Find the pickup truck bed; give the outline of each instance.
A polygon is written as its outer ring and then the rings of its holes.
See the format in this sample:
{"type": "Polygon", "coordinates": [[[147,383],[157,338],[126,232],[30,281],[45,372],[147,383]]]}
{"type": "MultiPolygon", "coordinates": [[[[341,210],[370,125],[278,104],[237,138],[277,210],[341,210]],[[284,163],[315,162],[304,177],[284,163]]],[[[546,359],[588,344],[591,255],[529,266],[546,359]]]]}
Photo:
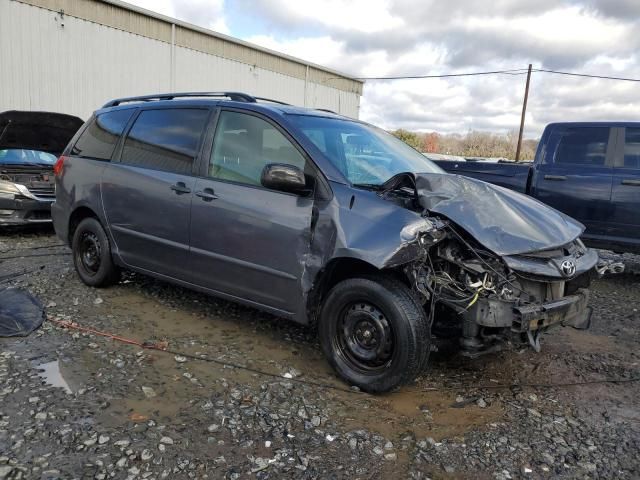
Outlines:
{"type": "Polygon", "coordinates": [[[465,161],[436,160],[435,163],[448,172],[458,174],[475,178],[513,190],[522,193],[527,193],[527,189],[532,163],[533,162],[499,162],[465,161]]]}

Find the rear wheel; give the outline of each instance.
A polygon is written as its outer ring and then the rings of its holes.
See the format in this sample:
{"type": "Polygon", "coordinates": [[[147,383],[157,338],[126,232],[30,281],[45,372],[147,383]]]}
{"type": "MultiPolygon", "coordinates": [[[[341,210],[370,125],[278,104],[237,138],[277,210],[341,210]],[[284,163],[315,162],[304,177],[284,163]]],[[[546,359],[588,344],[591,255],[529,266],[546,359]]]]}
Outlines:
{"type": "Polygon", "coordinates": [[[321,345],[331,365],[343,379],[367,392],[376,393],[388,391],[414,379],[426,365],[430,349],[430,329],[423,309],[405,285],[399,281],[382,275],[350,279],[338,283],[329,293],[323,305],[318,326],[321,345]]]}
{"type": "Polygon", "coordinates": [[[90,217],[85,219],[80,222],[74,233],[72,242],[73,258],[76,270],[82,281],[89,286],[100,287],[105,287],[117,282],[119,278],[119,271],[113,262],[108,237],[98,220],[90,217]]]}

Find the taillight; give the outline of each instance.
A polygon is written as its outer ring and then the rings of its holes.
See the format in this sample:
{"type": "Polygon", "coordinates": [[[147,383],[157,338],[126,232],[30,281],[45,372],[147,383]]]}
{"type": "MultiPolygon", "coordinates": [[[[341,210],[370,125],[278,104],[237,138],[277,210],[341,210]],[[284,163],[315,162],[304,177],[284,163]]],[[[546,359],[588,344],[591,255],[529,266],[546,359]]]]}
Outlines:
{"type": "Polygon", "coordinates": [[[62,174],[64,163],[65,158],[64,156],[60,156],[56,162],[53,168],[54,176],[58,177],[62,174]]]}

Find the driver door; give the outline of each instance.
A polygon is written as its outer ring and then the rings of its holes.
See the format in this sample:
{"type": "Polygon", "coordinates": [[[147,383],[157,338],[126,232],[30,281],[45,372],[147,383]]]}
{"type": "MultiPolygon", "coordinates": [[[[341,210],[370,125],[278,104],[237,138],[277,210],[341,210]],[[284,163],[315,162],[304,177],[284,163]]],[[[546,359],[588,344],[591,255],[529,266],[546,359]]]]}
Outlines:
{"type": "Polygon", "coordinates": [[[196,181],[191,211],[191,255],[195,282],[208,289],[274,309],[285,314],[296,314],[303,296],[301,279],[304,269],[305,256],[309,250],[313,201],[313,196],[302,196],[266,189],[259,183],[262,170],[268,163],[282,163],[296,166],[304,170],[306,161],[302,153],[280,129],[266,119],[246,112],[223,110],[219,116],[212,148],[207,162],[205,175],[196,181]]]}

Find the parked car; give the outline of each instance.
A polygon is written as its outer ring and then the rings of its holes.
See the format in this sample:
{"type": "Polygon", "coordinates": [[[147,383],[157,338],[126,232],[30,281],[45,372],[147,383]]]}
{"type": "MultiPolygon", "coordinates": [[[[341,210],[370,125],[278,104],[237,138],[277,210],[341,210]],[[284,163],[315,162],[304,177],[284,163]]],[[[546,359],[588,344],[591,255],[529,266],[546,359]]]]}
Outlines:
{"type": "Polygon", "coordinates": [[[598,256],[579,241],[583,225],[531,198],[490,184],[446,173],[417,152],[378,128],[331,112],[294,107],[238,93],[185,93],[112,100],[92,116],[69,144],[55,166],[57,191],[52,211],[57,236],[71,245],[76,271],[85,284],[100,287],[116,282],[120,268],[130,269],[200,291],[249,305],[288,319],[317,326],[320,342],[328,360],[342,378],[368,392],[384,392],[413,379],[425,368],[431,349],[431,331],[456,331],[467,354],[474,355],[493,349],[514,332],[539,349],[539,334],[553,324],[584,326],[589,321],[588,286],[598,256]]]}
{"type": "Polygon", "coordinates": [[[79,118],[65,114],[46,112],[8,111],[0,113],[0,226],[51,222],[50,206],[55,198],[53,167],[57,158],[70,140],[83,123],[79,118]]]}
{"type": "Polygon", "coordinates": [[[587,122],[581,123],[554,123],[547,126],[544,131],[533,163],[500,162],[502,163],[435,161],[446,171],[484,180],[532,196],[578,220],[587,227],[582,238],[587,245],[622,252],[640,253],[640,123],[616,122],[587,122]]]}

